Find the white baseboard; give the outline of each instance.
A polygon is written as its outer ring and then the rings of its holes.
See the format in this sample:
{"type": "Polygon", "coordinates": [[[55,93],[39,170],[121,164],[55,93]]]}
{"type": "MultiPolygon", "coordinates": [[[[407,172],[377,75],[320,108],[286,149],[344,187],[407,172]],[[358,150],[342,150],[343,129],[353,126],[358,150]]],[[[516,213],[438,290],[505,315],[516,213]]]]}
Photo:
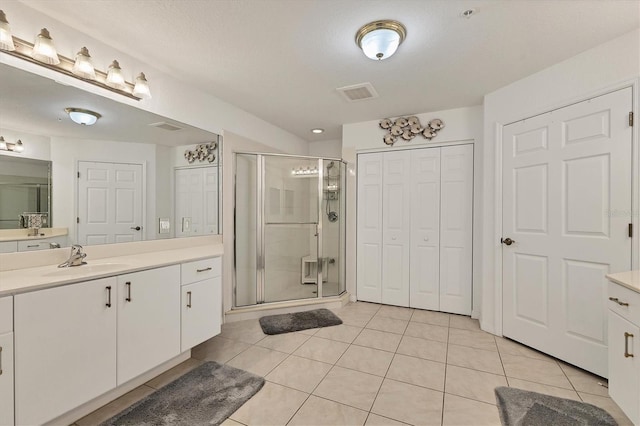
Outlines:
{"type": "Polygon", "coordinates": [[[349,302],[349,293],[343,293],[341,296],[333,298],[302,300],[290,301],[255,305],[247,307],[235,308],[229,311],[225,312],[225,323],[240,321],[259,318],[266,315],[271,315],[298,312],[322,308],[331,309],[336,309],[341,307],[349,302]]]}

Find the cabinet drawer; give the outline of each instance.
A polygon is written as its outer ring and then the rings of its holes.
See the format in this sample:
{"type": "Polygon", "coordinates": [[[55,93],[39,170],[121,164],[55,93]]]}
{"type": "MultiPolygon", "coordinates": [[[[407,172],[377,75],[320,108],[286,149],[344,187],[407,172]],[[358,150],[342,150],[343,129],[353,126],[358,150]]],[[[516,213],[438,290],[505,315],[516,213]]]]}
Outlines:
{"type": "Polygon", "coordinates": [[[187,263],[181,264],[181,281],[182,285],[200,281],[206,279],[216,277],[221,275],[221,257],[216,257],[187,263]]]}
{"type": "Polygon", "coordinates": [[[24,240],[22,241],[18,241],[18,252],[30,251],[50,249],[52,244],[53,240],[24,240]]]}
{"type": "Polygon", "coordinates": [[[13,296],[8,296],[0,298],[0,334],[8,333],[13,331],[13,296]]]}
{"type": "Polygon", "coordinates": [[[9,253],[16,252],[17,250],[17,242],[15,241],[7,241],[3,242],[0,242],[0,253],[9,253]]]}
{"type": "Polygon", "coordinates": [[[640,325],[640,294],[626,288],[618,284],[610,282],[608,288],[608,295],[609,299],[607,302],[608,308],[630,322],[636,325],[640,325]]]}

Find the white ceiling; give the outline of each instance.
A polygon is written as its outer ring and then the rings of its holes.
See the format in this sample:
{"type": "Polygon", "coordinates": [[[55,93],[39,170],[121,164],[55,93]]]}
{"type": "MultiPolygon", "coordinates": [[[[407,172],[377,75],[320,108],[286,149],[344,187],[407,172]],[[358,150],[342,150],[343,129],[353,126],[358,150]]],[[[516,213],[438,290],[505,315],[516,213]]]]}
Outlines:
{"type": "Polygon", "coordinates": [[[341,124],[481,104],[483,95],[640,26],[640,0],[249,0],[22,0],[28,5],[178,78],[200,86],[204,90],[309,141],[341,138],[341,124]],[[376,19],[396,19],[407,27],[407,38],[393,57],[379,63],[366,58],[353,41],[359,26],[376,19]],[[334,90],[340,86],[371,82],[381,96],[376,99],[349,104],[334,90]],[[460,17],[460,13],[469,8],[477,9],[471,20],[460,17]],[[325,134],[316,137],[309,132],[312,127],[326,128],[325,134]]]}

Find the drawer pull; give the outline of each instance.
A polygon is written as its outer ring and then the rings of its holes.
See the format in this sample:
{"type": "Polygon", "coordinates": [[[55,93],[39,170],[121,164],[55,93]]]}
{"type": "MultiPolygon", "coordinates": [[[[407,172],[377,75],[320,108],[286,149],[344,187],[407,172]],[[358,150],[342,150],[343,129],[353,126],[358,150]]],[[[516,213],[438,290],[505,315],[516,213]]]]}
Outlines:
{"type": "Polygon", "coordinates": [[[0,374],[1,376],[3,372],[2,369],[2,348],[0,345],[0,374]]]}
{"type": "Polygon", "coordinates": [[[618,298],[613,297],[609,297],[609,300],[615,302],[621,306],[629,306],[629,303],[625,302],[621,302],[618,298]]]}
{"type": "Polygon", "coordinates": [[[197,271],[198,273],[212,270],[212,267],[206,267],[208,268],[201,269],[197,269],[197,271]]]}
{"type": "Polygon", "coordinates": [[[27,245],[27,248],[35,248],[39,247],[39,244],[35,244],[37,245],[27,245]]]}
{"type": "Polygon", "coordinates": [[[106,306],[110,308],[112,306],[111,301],[111,286],[107,286],[106,289],[108,293],[108,300],[106,304],[106,306]]]}
{"type": "Polygon", "coordinates": [[[191,308],[192,306],[192,301],[191,303],[192,297],[192,293],[193,292],[189,291],[187,293],[187,308],[191,308]]]}
{"type": "Polygon", "coordinates": [[[127,287],[127,297],[124,299],[128,302],[130,302],[132,301],[131,294],[131,282],[126,282],[125,284],[127,287]]]}
{"type": "Polygon", "coordinates": [[[630,357],[634,357],[634,354],[630,353],[629,354],[628,345],[628,339],[629,337],[633,338],[635,336],[631,333],[626,332],[624,333],[625,341],[625,351],[624,355],[626,358],[630,357]]]}

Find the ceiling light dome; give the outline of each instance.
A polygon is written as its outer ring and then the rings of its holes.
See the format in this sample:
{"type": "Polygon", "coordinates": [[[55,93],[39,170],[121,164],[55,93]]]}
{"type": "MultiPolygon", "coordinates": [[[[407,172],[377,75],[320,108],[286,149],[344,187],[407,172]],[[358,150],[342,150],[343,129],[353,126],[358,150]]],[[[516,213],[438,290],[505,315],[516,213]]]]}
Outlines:
{"type": "Polygon", "coordinates": [[[366,56],[374,60],[381,60],[386,59],[394,54],[398,47],[404,40],[406,36],[406,28],[399,22],[391,20],[380,20],[366,24],[357,31],[355,40],[357,45],[361,48],[366,56]]]}
{"type": "Polygon", "coordinates": [[[85,125],[89,126],[95,124],[100,117],[101,119],[101,114],[89,110],[78,108],[65,108],[65,112],[68,113],[71,120],[78,124],[85,125]]]}

